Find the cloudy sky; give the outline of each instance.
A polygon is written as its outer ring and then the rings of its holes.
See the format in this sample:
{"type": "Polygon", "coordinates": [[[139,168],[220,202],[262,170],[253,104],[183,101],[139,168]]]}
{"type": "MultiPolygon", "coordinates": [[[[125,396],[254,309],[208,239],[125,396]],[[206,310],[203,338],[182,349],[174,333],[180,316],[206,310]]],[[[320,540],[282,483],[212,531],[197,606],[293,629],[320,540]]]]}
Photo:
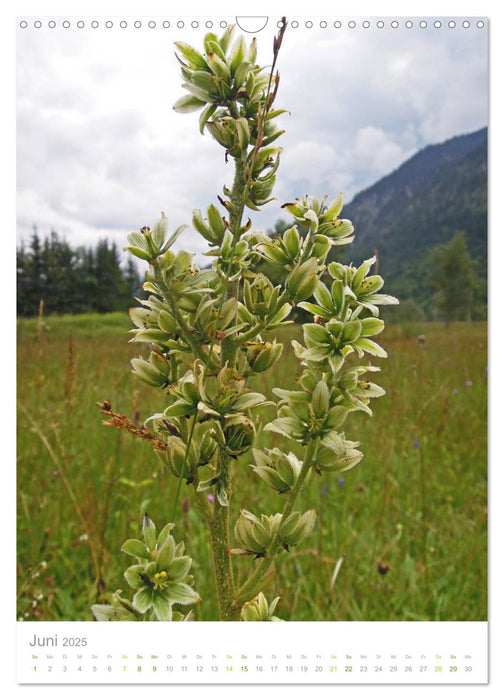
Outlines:
{"type": "MultiPolygon", "coordinates": [[[[190,221],[192,210],[216,203],[223,184],[232,182],[232,164],[225,164],[221,147],[198,131],[197,114],[179,115],[171,107],[183,93],[173,43],[176,39],[201,47],[205,18],[198,17],[198,28],[191,27],[191,18],[183,17],[184,27],[177,28],[177,18],[170,18],[169,29],[157,18],[156,27],[148,27],[149,18],[116,17],[111,28],[104,25],[107,18],[96,17],[97,27],[91,27],[91,17],[83,18],[84,27],[77,27],[78,17],[70,17],[70,27],[62,27],[64,18],[53,17],[56,27],[50,27],[46,16],[37,29],[34,17],[29,17],[25,28],[18,21],[18,200],[18,241],[28,241],[35,224],[42,236],[54,229],[71,243],[92,245],[105,236],[123,248],[126,234],[156,220],[161,210],[167,214],[170,229],[190,221]]],[[[276,193],[278,199],[253,216],[255,225],[268,228],[282,215],[280,204],[304,193],[333,196],[342,190],[346,200],[393,170],[423,147],[487,125],[487,21],[479,28],[474,17],[466,28],[458,16],[454,28],[444,16],[438,28],[430,16],[423,28],[415,17],[397,18],[398,27],[393,27],[389,16],[380,28],[371,16],[367,28],[359,17],[354,28],[343,17],[338,28],[330,17],[323,28],[314,16],[308,29],[305,16],[287,30],[278,63],[281,79],[276,105],[290,111],[280,119],[286,133],[277,144],[284,146],[276,193]]],[[[260,64],[269,64],[276,18],[272,18],[258,36],[260,64]]],[[[191,231],[179,239],[181,247],[201,253],[207,246],[191,231]]],[[[210,18],[220,34],[218,18],[210,18]]]]}

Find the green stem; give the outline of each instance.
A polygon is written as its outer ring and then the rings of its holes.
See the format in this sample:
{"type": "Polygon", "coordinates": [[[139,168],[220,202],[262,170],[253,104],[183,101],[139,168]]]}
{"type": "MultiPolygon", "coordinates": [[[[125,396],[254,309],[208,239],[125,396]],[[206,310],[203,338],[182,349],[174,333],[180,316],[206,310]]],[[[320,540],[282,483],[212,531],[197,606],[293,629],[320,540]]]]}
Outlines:
{"type": "MultiPolygon", "coordinates": [[[[210,523],[210,532],[214,564],[214,570],[219,606],[220,620],[236,620],[236,612],[233,606],[234,590],[234,581],[229,542],[229,506],[222,506],[216,496],[214,503],[213,517],[210,523]]],[[[229,500],[231,493],[227,463],[225,455],[221,455],[221,469],[220,473],[221,479],[225,486],[226,492],[229,500]]]]}
{"type": "Polygon", "coordinates": [[[282,525],[286,518],[291,514],[296,501],[305,482],[318,448],[319,439],[312,440],[307,449],[301,470],[293,488],[289,493],[286,500],[279,528],[276,535],[270,544],[265,554],[251,576],[241,587],[237,592],[234,603],[235,608],[239,608],[242,604],[246,602],[259,592],[264,580],[270,573],[274,567],[276,555],[278,554],[280,541],[279,533],[282,525]]]}
{"type": "MultiPolygon", "coordinates": [[[[229,506],[222,506],[216,497],[214,504],[214,512],[210,527],[210,531],[214,563],[215,576],[219,602],[220,618],[224,620],[236,619],[237,611],[233,604],[234,594],[234,584],[231,557],[229,553],[229,506]]],[[[242,221],[248,189],[247,158],[247,151],[235,158],[235,176],[230,196],[229,219],[229,228],[233,236],[232,248],[240,241],[242,221]]],[[[225,337],[221,345],[221,362],[223,367],[227,362],[228,367],[236,367],[236,358],[237,346],[231,337],[225,337]]],[[[221,454],[220,463],[220,474],[229,502],[231,494],[227,460],[226,456],[221,454]]],[[[227,279],[221,302],[221,306],[225,298],[238,298],[239,288],[239,279],[231,282],[227,279]]],[[[239,117],[238,106],[234,103],[229,103],[230,114],[235,118],[239,117]]]]}
{"type": "Polygon", "coordinates": [[[230,219],[229,223],[230,229],[233,234],[233,244],[237,243],[240,237],[241,230],[241,226],[247,191],[246,166],[246,155],[236,158],[235,165],[235,175],[230,200],[231,204],[230,219]]]}
{"type": "MultiPolygon", "coordinates": [[[[235,159],[235,175],[230,198],[230,215],[229,228],[233,235],[233,247],[238,243],[241,233],[241,227],[247,192],[246,163],[246,154],[235,159]]],[[[226,337],[222,342],[222,362],[223,366],[227,362],[229,367],[234,366],[236,358],[236,347],[231,337],[226,337]]],[[[226,298],[237,298],[239,289],[239,279],[232,282],[227,281],[226,285],[225,294],[226,298]]]]}

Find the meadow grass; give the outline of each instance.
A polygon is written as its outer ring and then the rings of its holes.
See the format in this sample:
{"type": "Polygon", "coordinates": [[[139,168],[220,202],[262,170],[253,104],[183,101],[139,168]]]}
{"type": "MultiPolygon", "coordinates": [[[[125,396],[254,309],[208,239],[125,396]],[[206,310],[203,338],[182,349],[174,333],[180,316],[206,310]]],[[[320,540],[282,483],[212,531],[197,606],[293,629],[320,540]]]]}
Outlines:
{"type": "MultiPolygon", "coordinates": [[[[319,517],[312,537],[280,558],[275,578],[265,589],[266,596],[281,595],[276,613],[287,620],[487,620],[487,537],[486,524],[487,472],[487,331],[485,323],[443,325],[424,323],[411,326],[390,325],[381,338],[390,358],[375,363],[383,368],[378,380],[388,395],[373,402],[374,418],[354,413],[345,425],[347,438],[360,440],[365,457],[353,471],[313,477],[300,496],[299,511],[315,507],[319,517]],[[425,334],[425,343],[418,342],[418,333],[425,334]]],[[[96,401],[110,400],[113,408],[139,423],[162,408],[162,394],[138,382],[130,373],[129,358],[145,352],[141,345],[128,344],[129,318],[122,314],[90,314],[18,321],[18,433],[17,437],[18,591],[18,618],[30,620],[92,620],[90,605],[119,588],[129,590],[121,574],[130,559],[118,551],[125,538],[138,535],[141,515],[146,510],[160,527],[170,519],[178,484],[175,477],[163,470],[149,446],[122,432],[103,427],[96,401]]],[[[202,597],[196,619],[218,619],[208,535],[193,506],[191,489],[184,485],[176,505],[176,540],[183,539],[194,564],[195,587],[202,597]]],[[[250,469],[251,453],[240,459],[235,468],[232,522],[242,507],[257,513],[281,511],[283,497],[272,492],[250,469]]],[[[292,385],[299,368],[288,343],[301,334],[295,325],[275,334],[286,344],[284,356],[271,372],[254,378],[256,388],[270,395],[273,385],[292,385]]],[[[259,443],[296,450],[296,446],[275,435],[260,432],[259,443]]],[[[254,562],[240,558],[234,569],[239,583],[254,562]]],[[[262,409],[263,424],[272,417],[270,409],[262,409]]]]}

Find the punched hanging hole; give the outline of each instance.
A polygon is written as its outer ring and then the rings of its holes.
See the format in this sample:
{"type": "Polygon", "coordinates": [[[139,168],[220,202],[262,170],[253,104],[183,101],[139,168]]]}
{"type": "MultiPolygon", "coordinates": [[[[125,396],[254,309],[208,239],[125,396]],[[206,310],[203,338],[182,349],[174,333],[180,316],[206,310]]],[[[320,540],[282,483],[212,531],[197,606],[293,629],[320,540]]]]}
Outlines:
{"type": "Polygon", "coordinates": [[[236,22],[242,31],[249,33],[257,33],[266,27],[268,21],[268,17],[243,16],[245,17],[236,17],[236,22]]]}

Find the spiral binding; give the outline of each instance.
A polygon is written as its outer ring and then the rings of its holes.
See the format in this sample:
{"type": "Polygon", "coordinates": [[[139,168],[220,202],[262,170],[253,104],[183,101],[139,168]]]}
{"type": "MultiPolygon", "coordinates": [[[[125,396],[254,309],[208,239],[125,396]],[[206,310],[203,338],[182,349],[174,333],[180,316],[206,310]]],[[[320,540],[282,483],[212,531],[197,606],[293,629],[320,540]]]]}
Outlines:
{"type": "MultiPolygon", "coordinates": [[[[18,29],[112,29],[161,30],[172,29],[225,29],[229,24],[237,23],[241,29],[250,33],[257,33],[272,22],[280,27],[280,19],[265,17],[240,17],[219,20],[213,19],[142,18],[134,19],[108,18],[92,19],[88,17],[84,19],[68,18],[39,18],[28,17],[18,19],[18,29]]],[[[314,28],[339,30],[345,28],[358,30],[383,29],[405,29],[409,30],[433,28],[438,29],[485,29],[488,25],[488,19],[476,17],[437,18],[437,17],[424,18],[403,17],[394,19],[388,18],[325,19],[303,18],[287,20],[289,25],[293,30],[309,30],[314,28]]]]}

